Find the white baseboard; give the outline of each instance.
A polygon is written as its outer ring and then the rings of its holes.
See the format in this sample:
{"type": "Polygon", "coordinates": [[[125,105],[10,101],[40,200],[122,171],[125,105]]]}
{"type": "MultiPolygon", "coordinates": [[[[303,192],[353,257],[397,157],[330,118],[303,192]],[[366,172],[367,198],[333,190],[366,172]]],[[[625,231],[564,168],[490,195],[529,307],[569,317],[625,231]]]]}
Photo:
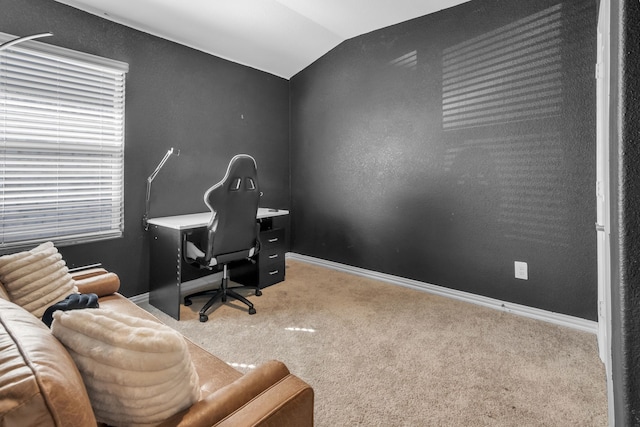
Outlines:
{"type": "Polygon", "coordinates": [[[434,294],[459,300],[534,319],[590,333],[597,334],[599,326],[597,322],[563,314],[503,301],[470,293],[444,287],[414,280],[377,272],[347,265],[308,256],[289,252],[286,257],[292,259],[381,281],[410,288],[424,291],[434,294]]]}
{"type": "MultiPolygon", "coordinates": [[[[597,334],[599,326],[597,322],[563,314],[503,301],[453,289],[401,277],[373,271],[321,259],[299,254],[288,252],[285,257],[300,261],[377,280],[463,301],[526,317],[531,318],[590,333],[597,334]]],[[[181,284],[182,295],[192,292],[196,292],[201,289],[207,287],[210,283],[220,281],[222,277],[221,272],[181,284]]],[[[128,298],[133,302],[137,304],[148,302],[149,292],[128,298]]]]}
{"type": "Polygon", "coordinates": [[[137,305],[144,303],[148,303],[149,298],[149,294],[147,291],[146,293],[140,294],[130,297],[128,297],[129,300],[137,305]]]}

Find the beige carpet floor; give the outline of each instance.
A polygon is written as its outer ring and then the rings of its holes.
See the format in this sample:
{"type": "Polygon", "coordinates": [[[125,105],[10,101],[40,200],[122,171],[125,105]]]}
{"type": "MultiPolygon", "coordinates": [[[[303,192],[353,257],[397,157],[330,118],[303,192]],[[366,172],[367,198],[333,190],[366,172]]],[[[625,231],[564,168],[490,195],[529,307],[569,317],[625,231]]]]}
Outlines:
{"type": "Polygon", "coordinates": [[[270,359],[280,359],[297,375],[313,386],[315,393],[315,420],[317,426],[607,426],[606,384],[603,366],[598,358],[596,335],[586,333],[394,285],[335,271],[294,260],[287,260],[286,280],[263,290],[260,298],[247,291],[257,310],[257,315],[248,315],[245,307],[236,302],[222,306],[215,304],[206,323],[199,323],[197,312],[205,300],[196,298],[190,307],[181,306],[181,321],[176,321],[148,304],[141,305],[165,322],[222,359],[244,371],[270,359]]]}

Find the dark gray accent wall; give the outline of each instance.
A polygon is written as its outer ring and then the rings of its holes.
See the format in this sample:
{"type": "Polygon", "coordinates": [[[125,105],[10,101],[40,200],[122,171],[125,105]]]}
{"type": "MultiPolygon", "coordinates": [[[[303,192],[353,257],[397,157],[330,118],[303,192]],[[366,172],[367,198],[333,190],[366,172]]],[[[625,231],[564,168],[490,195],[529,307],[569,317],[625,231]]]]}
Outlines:
{"type": "Polygon", "coordinates": [[[640,270],[638,261],[640,257],[640,174],[638,167],[640,160],[640,4],[637,0],[612,0],[611,32],[612,36],[612,70],[611,153],[612,239],[612,348],[615,422],[616,426],[640,426],[640,312],[640,270]]]}
{"type": "Polygon", "coordinates": [[[597,1],[573,1],[475,0],[469,3],[347,40],[291,79],[291,125],[292,251],[542,309],[595,320],[597,293],[595,219],[595,81],[597,1]],[[514,279],[514,261],[527,261],[529,280],[514,279]]]}
{"type": "Polygon", "coordinates": [[[181,150],[180,157],[171,157],[153,183],[151,202],[151,217],[207,211],[202,199],[204,191],[222,178],[231,157],[238,153],[252,154],[257,160],[264,206],[289,208],[289,82],[273,75],[227,61],[114,23],[50,0],[0,0],[0,31],[21,36],[50,31],[55,35],[41,42],[48,43],[129,63],[130,70],[127,76],[125,155],[125,223],[124,238],[88,244],[59,248],[67,262],[71,267],[100,262],[107,268],[118,273],[122,283],[121,291],[128,297],[148,291],[149,264],[148,235],[143,231],[142,222],[147,178],[171,146],[181,150]]]}

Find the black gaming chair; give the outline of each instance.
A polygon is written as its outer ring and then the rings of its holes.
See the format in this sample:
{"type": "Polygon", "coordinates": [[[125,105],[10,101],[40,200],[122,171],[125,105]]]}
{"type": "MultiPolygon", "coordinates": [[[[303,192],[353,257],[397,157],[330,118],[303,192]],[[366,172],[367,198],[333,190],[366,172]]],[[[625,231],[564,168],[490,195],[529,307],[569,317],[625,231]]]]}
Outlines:
{"type": "MultiPolygon", "coordinates": [[[[184,247],[185,261],[203,268],[213,269],[223,265],[223,277],[220,289],[203,291],[188,295],[184,299],[185,307],[192,304],[191,298],[212,293],[213,295],[199,312],[201,322],[206,322],[208,318],[206,312],[218,298],[224,303],[230,297],[242,302],[249,307],[249,314],[255,314],[256,310],[251,302],[243,296],[228,288],[228,274],[227,267],[230,262],[246,259],[258,253],[260,248],[259,235],[259,225],[256,218],[260,195],[258,186],[256,162],[250,155],[240,154],[232,158],[223,179],[205,192],[204,201],[212,213],[211,219],[199,242],[195,242],[185,237],[184,247]]],[[[262,291],[256,289],[255,295],[260,296],[262,291]]]]}

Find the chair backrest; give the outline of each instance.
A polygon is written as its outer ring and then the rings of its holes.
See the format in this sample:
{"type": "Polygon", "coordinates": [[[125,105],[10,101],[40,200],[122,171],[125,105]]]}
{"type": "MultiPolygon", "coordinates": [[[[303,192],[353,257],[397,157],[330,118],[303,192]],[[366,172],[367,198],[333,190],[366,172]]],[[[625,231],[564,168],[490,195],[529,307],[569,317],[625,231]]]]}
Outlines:
{"type": "Polygon", "coordinates": [[[204,202],[212,212],[212,217],[208,226],[206,241],[205,259],[207,263],[213,258],[219,259],[219,263],[252,255],[257,249],[259,228],[256,219],[260,196],[257,175],[257,167],[254,158],[245,154],[239,154],[232,158],[223,179],[208,190],[204,196],[204,202]]]}

